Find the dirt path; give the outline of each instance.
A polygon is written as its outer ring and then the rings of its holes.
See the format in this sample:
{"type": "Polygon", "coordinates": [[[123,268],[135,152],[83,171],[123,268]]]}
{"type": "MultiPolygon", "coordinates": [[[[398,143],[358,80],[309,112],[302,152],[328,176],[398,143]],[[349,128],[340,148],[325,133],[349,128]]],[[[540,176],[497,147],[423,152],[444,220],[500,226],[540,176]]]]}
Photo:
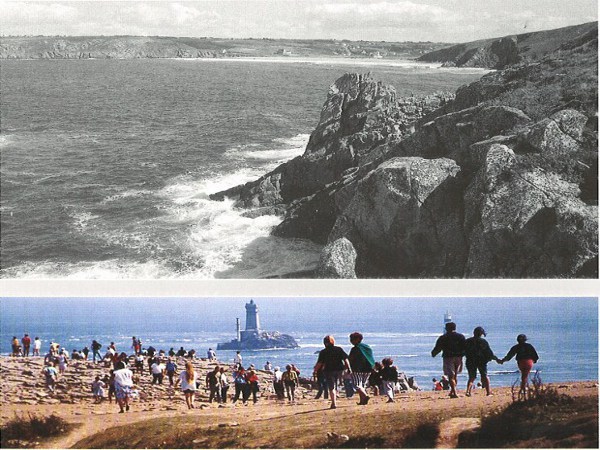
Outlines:
{"type": "MultiPolygon", "coordinates": [[[[436,448],[455,448],[460,432],[479,426],[478,414],[503,408],[513,400],[509,388],[497,388],[493,397],[486,397],[484,391],[476,391],[472,397],[448,398],[447,393],[423,391],[400,395],[394,403],[388,404],[385,397],[373,398],[367,406],[358,406],[355,399],[340,399],[338,410],[329,410],[327,400],[314,400],[313,393],[298,400],[297,404],[291,405],[264,398],[255,405],[244,406],[240,404],[222,406],[199,402],[196,410],[188,410],[181,399],[164,399],[148,403],[134,401],[131,412],[119,414],[117,405],[105,403],[95,406],[91,401],[78,404],[49,405],[2,404],[3,422],[17,413],[23,415],[31,413],[43,416],[55,414],[69,422],[78,425],[72,432],[43,443],[46,448],[69,448],[83,439],[103,432],[109,428],[141,423],[152,419],[169,418],[175,423],[188,422],[191,417],[194,429],[232,425],[244,432],[254,432],[255,439],[250,444],[272,446],[277,442],[277,436],[287,435],[294,447],[310,447],[317,437],[325,439],[328,431],[356,437],[361,421],[368,420],[375,424],[373,429],[381,429],[397,418],[412,413],[433,413],[448,412],[456,418],[443,422],[436,448]]],[[[559,386],[559,391],[573,396],[582,395],[597,395],[598,389],[596,382],[587,382],[559,386]]]]}
{"type": "Polygon", "coordinates": [[[482,421],[478,418],[469,418],[457,417],[445,421],[440,424],[440,433],[436,442],[435,448],[457,448],[460,433],[470,430],[474,430],[480,427],[482,421]]]}

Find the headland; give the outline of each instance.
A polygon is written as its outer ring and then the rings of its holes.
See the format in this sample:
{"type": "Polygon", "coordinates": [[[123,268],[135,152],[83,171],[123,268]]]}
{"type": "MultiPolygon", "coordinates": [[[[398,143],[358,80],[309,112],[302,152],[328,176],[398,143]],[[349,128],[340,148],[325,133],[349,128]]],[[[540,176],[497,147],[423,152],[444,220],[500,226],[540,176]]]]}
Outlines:
{"type": "MultiPolygon", "coordinates": [[[[285,213],[282,222],[271,231],[274,236],[309,239],[324,246],[317,271],[306,276],[337,278],[598,278],[598,35],[596,22],[567,28],[467,44],[468,53],[482,56],[468,66],[485,66],[496,69],[453,93],[438,93],[421,97],[397,98],[395,89],[373,79],[370,75],[353,73],[342,76],[331,86],[321,112],[320,118],[303,155],[288,161],[256,180],[211,195],[211,200],[233,199],[238,207],[251,210],[252,215],[285,213]]],[[[449,62],[449,54],[440,53],[422,57],[428,61],[449,62]]]]}
{"type": "MultiPolygon", "coordinates": [[[[43,358],[16,358],[4,357],[0,359],[2,400],[1,423],[3,428],[16,417],[26,420],[31,416],[40,418],[55,415],[65,420],[69,426],[58,436],[45,439],[3,441],[3,447],[84,448],[118,448],[139,447],[162,448],[255,448],[384,447],[455,447],[459,441],[473,443],[483,419],[483,429],[489,428],[486,421],[513,420],[511,427],[523,434],[518,438],[511,434],[496,437],[496,443],[514,447],[520,445],[528,447],[598,447],[598,385],[596,381],[555,383],[546,387],[556,390],[555,404],[509,407],[513,402],[511,388],[495,388],[493,396],[487,397],[482,389],[475,390],[472,397],[465,397],[462,385],[457,399],[450,399],[445,391],[414,391],[397,394],[395,403],[386,403],[386,396],[373,397],[368,405],[357,405],[355,398],[340,398],[337,410],[330,410],[328,400],[314,398],[316,391],[304,380],[297,391],[296,404],[277,400],[273,393],[269,373],[258,370],[261,393],[257,404],[209,403],[204,381],[197,395],[196,409],[188,410],[181,390],[170,387],[165,379],[164,385],[150,385],[151,377],[146,373],[137,380],[138,397],[133,402],[130,412],[119,414],[116,403],[94,403],[90,387],[95,375],[109,371],[103,365],[85,361],[74,361],[58,380],[56,392],[50,395],[46,390],[41,372],[43,358]],[[528,433],[524,432],[511,414],[519,414],[528,433]],[[551,410],[552,420],[545,420],[551,410]],[[535,423],[524,421],[533,417],[535,423]]],[[[196,358],[193,363],[202,380],[215,363],[196,358]]],[[[495,446],[482,440],[486,447],[495,446]]]]}

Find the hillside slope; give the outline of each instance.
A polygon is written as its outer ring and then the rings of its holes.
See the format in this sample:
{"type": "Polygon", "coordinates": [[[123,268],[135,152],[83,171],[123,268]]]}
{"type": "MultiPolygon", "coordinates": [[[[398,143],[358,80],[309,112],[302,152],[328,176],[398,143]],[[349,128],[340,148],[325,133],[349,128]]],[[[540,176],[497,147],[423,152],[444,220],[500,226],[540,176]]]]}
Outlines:
{"type": "Polygon", "coordinates": [[[494,39],[488,39],[459,44],[431,52],[419,57],[417,61],[428,62],[440,62],[447,66],[466,67],[486,67],[500,69],[521,61],[534,60],[541,58],[545,55],[556,50],[565,42],[597,36],[597,22],[591,22],[585,24],[550,30],[512,35],[494,39]]]}

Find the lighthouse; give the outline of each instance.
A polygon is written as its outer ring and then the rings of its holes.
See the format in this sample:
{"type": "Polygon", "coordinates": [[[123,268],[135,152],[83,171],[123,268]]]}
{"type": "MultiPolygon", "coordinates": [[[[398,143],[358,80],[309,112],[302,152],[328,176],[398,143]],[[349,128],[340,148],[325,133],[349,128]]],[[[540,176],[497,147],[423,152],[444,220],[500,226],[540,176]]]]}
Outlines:
{"type": "Polygon", "coordinates": [[[251,299],[245,306],[246,312],[246,320],[245,329],[241,330],[240,323],[240,319],[236,317],[236,338],[229,342],[219,343],[217,349],[220,350],[255,350],[279,348],[295,348],[300,347],[292,336],[275,331],[264,331],[260,329],[260,323],[258,313],[258,308],[255,302],[251,299]]]}
{"type": "Polygon", "coordinates": [[[259,331],[260,329],[258,310],[257,306],[251,298],[250,302],[245,305],[246,313],[246,324],[245,331],[259,331]]]}

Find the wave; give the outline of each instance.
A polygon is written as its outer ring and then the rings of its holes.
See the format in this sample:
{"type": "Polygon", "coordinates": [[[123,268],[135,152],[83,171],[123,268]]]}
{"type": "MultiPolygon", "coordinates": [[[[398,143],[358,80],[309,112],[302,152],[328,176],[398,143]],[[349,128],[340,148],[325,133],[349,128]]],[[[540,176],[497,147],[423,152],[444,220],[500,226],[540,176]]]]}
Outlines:
{"type": "Polygon", "coordinates": [[[303,154],[310,138],[310,134],[301,133],[289,138],[274,138],[271,144],[267,145],[251,144],[236,146],[226,151],[225,154],[230,159],[242,161],[254,160],[265,162],[260,171],[257,169],[255,179],[261,176],[266,172],[273,169],[280,164],[303,154]]]}
{"type": "Polygon", "coordinates": [[[141,263],[116,259],[96,262],[80,262],[76,263],[60,262],[30,262],[7,268],[2,269],[3,277],[29,279],[70,279],[75,280],[98,279],[141,279],[164,278],[172,278],[173,274],[169,269],[159,262],[151,262],[141,263]]]}
{"type": "Polygon", "coordinates": [[[111,195],[104,198],[101,202],[101,204],[105,204],[116,201],[129,198],[140,197],[147,195],[153,195],[153,191],[147,190],[140,189],[142,190],[131,189],[133,190],[127,190],[123,192],[111,195]]]}
{"type": "Polygon", "coordinates": [[[14,143],[14,135],[10,134],[0,134],[0,150],[1,150],[9,146],[14,143]]]}
{"type": "Polygon", "coordinates": [[[71,218],[72,217],[75,223],[76,228],[80,229],[84,229],[88,226],[89,222],[100,217],[101,216],[90,214],[92,213],[86,212],[80,212],[78,213],[72,214],[71,218]]]}

